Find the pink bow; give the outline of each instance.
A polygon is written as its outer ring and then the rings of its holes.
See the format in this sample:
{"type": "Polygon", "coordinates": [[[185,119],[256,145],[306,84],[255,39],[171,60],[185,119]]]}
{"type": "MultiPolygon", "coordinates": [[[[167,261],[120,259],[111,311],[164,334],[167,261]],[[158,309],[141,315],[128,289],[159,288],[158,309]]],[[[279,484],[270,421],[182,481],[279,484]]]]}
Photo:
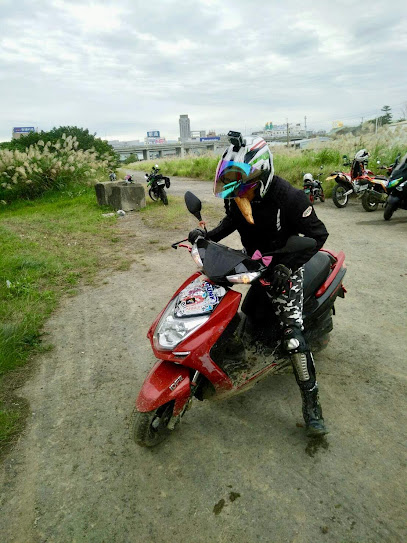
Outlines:
{"type": "Polygon", "coordinates": [[[272,256],[264,256],[264,258],[259,250],[256,250],[253,255],[252,258],[254,260],[261,260],[262,262],[265,266],[269,266],[273,258],[272,256]]]}

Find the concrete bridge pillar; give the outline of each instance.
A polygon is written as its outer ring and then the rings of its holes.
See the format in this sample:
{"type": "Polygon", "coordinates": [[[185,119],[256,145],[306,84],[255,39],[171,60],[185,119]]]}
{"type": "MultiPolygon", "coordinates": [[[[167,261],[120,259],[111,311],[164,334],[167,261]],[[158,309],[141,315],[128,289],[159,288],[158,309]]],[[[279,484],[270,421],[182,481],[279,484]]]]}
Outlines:
{"type": "Polygon", "coordinates": [[[158,158],[162,158],[163,156],[163,151],[162,150],[158,150],[158,158]]]}
{"type": "Polygon", "coordinates": [[[143,149],[143,159],[146,160],[150,160],[150,151],[147,149],[143,149]]]}

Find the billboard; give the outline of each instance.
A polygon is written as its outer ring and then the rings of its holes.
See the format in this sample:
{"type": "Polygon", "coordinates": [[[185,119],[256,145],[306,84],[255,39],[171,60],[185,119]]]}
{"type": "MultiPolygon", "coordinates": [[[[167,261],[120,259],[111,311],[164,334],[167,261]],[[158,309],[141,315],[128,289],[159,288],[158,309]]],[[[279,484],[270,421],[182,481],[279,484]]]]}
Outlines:
{"type": "Polygon", "coordinates": [[[200,140],[202,142],[219,141],[220,139],[220,137],[213,136],[211,137],[201,137],[200,140]]]}
{"type": "Polygon", "coordinates": [[[160,131],[148,131],[147,133],[147,137],[150,138],[160,138],[160,131]]]}
{"type": "Polygon", "coordinates": [[[166,143],[166,139],[164,138],[152,138],[150,137],[146,139],[146,143],[149,144],[161,144],[166,143]]]}
{"type": "Polygon", "coordinates": [[[35,132],[35,128],[33,127],[13,127],[13,132],[16,133],[24,133],[35,132]]]}

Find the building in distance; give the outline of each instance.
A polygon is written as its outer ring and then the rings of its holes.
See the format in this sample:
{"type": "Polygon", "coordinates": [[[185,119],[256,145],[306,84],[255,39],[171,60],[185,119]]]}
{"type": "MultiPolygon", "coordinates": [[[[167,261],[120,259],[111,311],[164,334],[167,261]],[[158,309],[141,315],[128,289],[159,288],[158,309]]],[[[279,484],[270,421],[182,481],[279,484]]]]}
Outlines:
{"type": "Polygon", "coordinates": [[[28,134],[31,132],[36,132],[36,131],[35,127],[13,127],[12,135],[12,139],[19,139],[19,138],[28,134]]]}

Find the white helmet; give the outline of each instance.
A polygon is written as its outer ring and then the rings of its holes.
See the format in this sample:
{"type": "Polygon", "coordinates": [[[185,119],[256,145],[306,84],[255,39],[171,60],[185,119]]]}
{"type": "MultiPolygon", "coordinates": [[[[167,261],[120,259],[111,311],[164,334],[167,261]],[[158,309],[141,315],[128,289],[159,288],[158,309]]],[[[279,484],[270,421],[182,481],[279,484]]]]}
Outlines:
{"type": "Polygon", "coordinates": [[[314,180],[313,175],[310,173],[306,173],[303,177],[303,182],[305,183],[307,181],[313,182],[314,180]]]}
{"type": "Polygon", "coordinates": [[[252,188],[258,186],[260,187],[260,196],[264,197],[270,186],[274,174],[273,157],[265,140],[257,136],[242,136],[242,133],[230,131],[228,134],[231,144],[225,151],[217,166],[215,178],[214,190],[215,196],[226,199],[240,197],[244,196],[247,191],[252,188]]]}
{"type": "Polygon", "coordinates": [[[368,160],[369,156],[370,156],[368,151],[365,149],[360,149],[355,155],[355,160],[359,162],[364,162],[368,160]]]}

